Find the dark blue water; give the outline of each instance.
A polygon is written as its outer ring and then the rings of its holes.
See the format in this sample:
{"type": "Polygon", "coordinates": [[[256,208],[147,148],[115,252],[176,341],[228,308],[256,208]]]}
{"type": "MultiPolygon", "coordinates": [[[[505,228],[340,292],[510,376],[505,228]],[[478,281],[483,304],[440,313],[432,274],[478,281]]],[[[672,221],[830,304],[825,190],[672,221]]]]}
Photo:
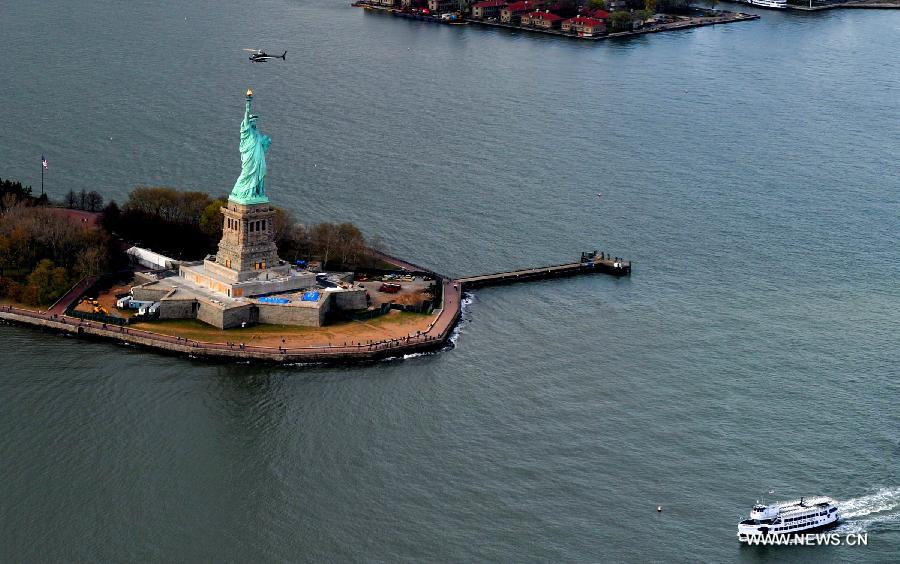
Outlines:
{"type": "Polygon", "coordinates": [[[351,368],[216,365],[0,325],[0,556],[3,560],[766,561],[890,561],[900,552],[900,426],[898,370],[900,179],[900,11],[838,11],[808,15],[764,11],[759,21],[590,44],[477,28],[450,28],[368,14],[340,2],[1,2],[0,33],[8,50],[0,60],[0,175],[39,185],[39,156],[50,160],[45,186],[53,198],[84,187],[121,200],[138,183],[228,193],[239,171],[238,130],[245,88],[254,88],[261,129],[272,137],[267,185],[272,199],[306,222],[347,219],[384,238],[391,251],[455,276],[570,260],[582,250],[597,248],[635,260],[631,279],[583,278],[476,291],[452,352],[351,368]],[[770,488],[779,499],[824,493],[842,501],[847,519],[840,530],[869,532],[868,547],[740,548],[734,538],[736,522],[770,488]],[[241,48],[288,49],[287,61],[251,66],[241,48]]]}

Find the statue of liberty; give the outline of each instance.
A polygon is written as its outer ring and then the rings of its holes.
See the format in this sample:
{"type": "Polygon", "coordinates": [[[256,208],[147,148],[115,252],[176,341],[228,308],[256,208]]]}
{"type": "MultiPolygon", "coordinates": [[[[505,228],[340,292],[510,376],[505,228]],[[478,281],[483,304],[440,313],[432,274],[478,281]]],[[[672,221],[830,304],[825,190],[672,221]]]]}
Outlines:
{"type": "Polygon", "coordinates": [[[266,169],[265,154],[271,143],[271,138],[257,131],[257,116],[251,114],[253,92],[248,89],[246,99],[245,113],[241,126],[241,134],[240,149],[242,164],[242,170],[229,197],[230,201],[246,205],[269,203],[265,190],[265,179],[266,169]]]}

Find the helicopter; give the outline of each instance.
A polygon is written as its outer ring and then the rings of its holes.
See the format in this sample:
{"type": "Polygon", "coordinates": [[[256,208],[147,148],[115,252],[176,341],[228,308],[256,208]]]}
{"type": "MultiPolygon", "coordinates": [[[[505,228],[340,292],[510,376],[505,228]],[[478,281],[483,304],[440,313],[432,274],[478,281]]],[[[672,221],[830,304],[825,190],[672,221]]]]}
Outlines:
{"type": "Polygon", "coordinates": [[[286,60],[286,50],[281,56],[273,55],[269,55],[265,52],[259,49],[243,49],[250,53],[249,60],[252,62],[265,62],[270,59],[279,59],[286,60]]]}

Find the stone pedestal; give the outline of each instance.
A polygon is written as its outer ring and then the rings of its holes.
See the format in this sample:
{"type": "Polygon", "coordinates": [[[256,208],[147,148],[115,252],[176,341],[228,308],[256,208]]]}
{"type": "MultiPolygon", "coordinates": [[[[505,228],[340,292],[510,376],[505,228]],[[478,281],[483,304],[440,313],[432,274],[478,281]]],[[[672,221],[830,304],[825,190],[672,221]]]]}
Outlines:
{"type": "Polygon", "coordinates": [[[221,208],[224,218],[223,236],[219,244],[214,269],[224,278],[232,282],[242,282],[258,276],[262,271],[277,267],[278,261],[273,221],[276,212],[268,203],[247,205],[228,200],[227,207],[221,208]]]}

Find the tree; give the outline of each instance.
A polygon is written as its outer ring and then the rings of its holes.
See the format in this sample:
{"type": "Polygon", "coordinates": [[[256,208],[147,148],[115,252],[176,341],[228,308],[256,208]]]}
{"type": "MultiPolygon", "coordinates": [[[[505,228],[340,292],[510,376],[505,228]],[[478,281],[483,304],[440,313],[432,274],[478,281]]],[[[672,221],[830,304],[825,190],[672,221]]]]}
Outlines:
{"type": "Polygon", "coordinates": [[[15,194],[11,193],[4,193],[0,199],[0,210],[8,210],[19,204],[20,200],[15,194]]]}
{"type": "Polygon", "coordinates": [[[711,9],[715,9],[719,3],[719,0],[705,0],[705,2],[710,8],[711,9]]]}
{"type": "Polygon", "coordinates": [[[279,256],[291,262],[301,259],[308,260],[311,258],[313,253],[311,235],[310,230],[301,224],[292,224],[288,229],[284,229],[280,234],[276,231],[277,236],[276,240],[279,256]]]}
{"type": "Polygon", "coordinates": [[[96,247],[87,247],[79,253],[75,267],[75,271],[79,278],[98,275],[102,273],[107,262],[106,254],[103,249],[96,247]]]}
{"type": "Polygon", "coordinates": [[[325,269],[331,254],[334,250],[338,237],[338,229],[336,225],[328,223],[320,223],[313,228],[311,236],[314,252],[322,260],[322,268],[325,269]]]}
{"type": "Polygon", "coordinates": [[[28,300],[32,305],[45,304],[50,304],[61,296],[68,288],[68,281],[65,268],[57,267],[48,259],[42,259],[27,278],[26,293],[28,300]]]}
{"type": "Polygon", "coordinates": [[[199,225],[200,230],[213,242],[220,240],[222,236],[224,218],[220,209],[228,204],[225,198],[220,199],[214,200],[207,205],[200,214],[199,225]]]}
{"type": "Polygon", "coordinates": [[[5,269],[11,266],[11,259],[12,255],[11,250],[11,243],[8,237],[0,234],[0,279],[2,279],[5,269]]]}
{"type": "Polygon", "coordinates": [[[652,14],[656,13],[657,9],[656,11],[657,4],[656,0],[644,0],[644,9],[648,11],[652,14]]]}
{"type": "Polygon", "coordinates": [[[103,208],[100,221],[101,225],[108,233],[112,233],[116,231],[120,220],[121,212],[116,202],[112,200],[103,208]]]}
{"type": "Polygon", "coordinates": [[[597,9],[606,10],[607,2],[606,0],[590,0],[589,7],[593,9],[597,9]]]}
{"type": "Polygon", "coordinates": [[[21,285],[11,279],[0,277],[0,297],[7,296],[11,298],[15,301],[20,301],[21,291],[21,285]]]}
{"type": "Polygon", "coordinates": [[[277,207],[272,222],[275,240],[279,252],[279,256],[291,261],[297,260],[300,255],[299,243],[306,235],[304,226],[296,224],[291,212],[277,207]]]}
{"type": "Polygon", "coordinates": [[[77,206],[79,210],[85,210],[87,207],[87,193],[83,188],[78,195],[78,206],[77,206]]]}
{"type": "Polygon", "coordinates": [[[617,32],[630,30],[632,27],[633,16],[631,13],[620,11],[610,13],[609,22],[612,30],[617,32]]]}
{"type": "Polygon", "coordinates": [[[72,209],[76,209],[78,206],[78,196],[73,190],[69,190],[65,197],[65,204],[67,208],[72,209]]]}
{"type": "Polygon", "coordinates": [[[221,234],[223,219],[219,211],[224,201],[217,202],[204,192],[184,192],[168,187],[151,187],[141,186],[132,191],[122,208],[122,214],[117,233],[124,238],[135,243],[178,258],[194,258],[212,252],[221,234]]]}
{"type": "Polygon", "coordinates": [[[9,228],[6,234],[8,240],[8,246],[6,250],[6,267],[10,269],[30,271],[36,262],[39,253],[33,233],[27,226],[17,225],[10,220],[10,212],[4,218],[5,227],[9,228]]]}
{"type": "Polygon", "coordinates": [[[96,212],[100,211],[103,206],[103,198],[97,191],[92,191],[87,194],[86,199],[86,209],[92,212],[96,212]]]}
{"type": "Polygon", "coordinates": [[[689,9],[689,0],[657,0],[656,7],[657,12],[664,13],[683,13],[689,9]]]}
{"type": "Polygon", "coordinates": [[[295,224],[295,221],[290,211],[279,208],[275,208],[275,215],[272,223],[276,241],[287,239],[293,234],[292,231],[295,224]]]}
{"type": "Polygon", "coordinates": [[[21,182],[10,180],[4,180],[0,179],[0,211],[5,210],[14,205],[20,202],[29,202],[33,200],[30,186],[23,186],[21,182]]]}
{"type": "Polygon", "coordinates": [[[359,257],[365,251],[365,241],[361,232],[354,224],[345,222],[339,225],[337,230],[338,242],[338,251],[340,254],[341,265],[345,267],[354,265],[359,257]]]}
{"type": "Polygon", "coordinates": [[[136,212],[171,222],[198,225],[203,211],[214,201],[209,195],[203,192],[192,191],[184,192],[168,187],[153,187],[141,186],[132,191],[124,205],[125,211],[132,213],[136,212]]]}

